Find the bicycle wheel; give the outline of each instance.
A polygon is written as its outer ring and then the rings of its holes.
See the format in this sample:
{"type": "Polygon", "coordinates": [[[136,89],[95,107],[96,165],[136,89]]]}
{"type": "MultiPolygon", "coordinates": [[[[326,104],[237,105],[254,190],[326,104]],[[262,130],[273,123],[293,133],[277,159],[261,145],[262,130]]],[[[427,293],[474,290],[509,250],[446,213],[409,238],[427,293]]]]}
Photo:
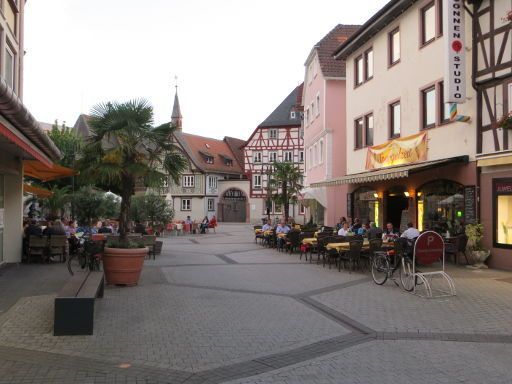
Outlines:
{"type": "Polygon", "coordinates": [[[86,262],[85,257],[82,252],[78,252],[69,256],[67,264],[68,270],[71,275],[73,275],[77,272],[81,271],[85,268],[86,262]]]}
{"type": "Polygon", "coordinates": [[[379,285],[383,285],[387,281],[389,273],[390,268],[389,263],[387,256],[381,255],[377,255],[372,258],[371,271],[374,282],[379,285]]]}
{"type": "Polygon", "coordinates": [[[408,258],[403,258],[402,260],[402,264],[400,270],[400,278],[401,284],[404,290],[410,292],[414,290],[415,283],[415,279],[413,273],[413,268],[412,261],[408,258]]]}

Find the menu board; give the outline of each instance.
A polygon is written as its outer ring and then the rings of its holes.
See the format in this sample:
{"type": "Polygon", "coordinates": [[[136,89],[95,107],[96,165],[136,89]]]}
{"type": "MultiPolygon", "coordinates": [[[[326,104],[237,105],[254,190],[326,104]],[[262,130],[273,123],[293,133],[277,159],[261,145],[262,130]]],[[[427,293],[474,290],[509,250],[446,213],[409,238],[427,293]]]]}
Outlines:
{"type": "Polygon", "coordinates": [[[400,233],[402,233],[408,228],[407,225],[410,221],[411,223],[409,212],[408,210],[402,210],[401,215],[400,226],[399,231],[400,229],[400,233]]]}
{"type": "Polygon", "coordinates": [[[464,208],[465,224],[475,223],[477,220],[476,199],[477,197],[476,186],[464,186],[464,208]]]}

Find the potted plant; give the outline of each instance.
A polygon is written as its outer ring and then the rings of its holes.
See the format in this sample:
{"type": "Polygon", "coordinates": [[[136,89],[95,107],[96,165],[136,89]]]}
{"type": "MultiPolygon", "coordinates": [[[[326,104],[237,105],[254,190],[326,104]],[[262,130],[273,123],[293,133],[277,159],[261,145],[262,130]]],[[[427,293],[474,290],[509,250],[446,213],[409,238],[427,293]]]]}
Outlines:
{"type": "Polygon", "coordinates": [[[121,196],[119,223],[119,239],[107,243],[104,251],[103,264],[107,282],[112,284],[127,285],[137,284],[148,249],[140,242],[128,238],[129,226],[129,216],[132,198],[136,187],[162,188],[170,176],[177,184],[180,175],[187,163],[171,140],[175,127],[168,123],[153,128],[153,109],[147,101],[140,99],[122,103],[112,102],[95,106],[88,121],[92,134],[83,150],[82,157],[79,162],[82,178],[98,187],[121,196]]]}
{"type": "Polygon", "coordinates": [[[503,129],[508,129],[512,130],[512,112],[511,112],[506,115],[505,115],[500,119],[497,122],[497,126],[503,129]]]}
{"type": "Polygon", "coordinates": [[[484,263],[489,256],[490,255],[490,251],[483,248],[481,242],[484,236],[484,228],[483,224],[479,223],[475,223],[466,225],[465,229],[465,233],[468,238],[468,242],[467,247],[471,254],[475,264],[470,267],[475,268],[488,268],[484,263]]]}

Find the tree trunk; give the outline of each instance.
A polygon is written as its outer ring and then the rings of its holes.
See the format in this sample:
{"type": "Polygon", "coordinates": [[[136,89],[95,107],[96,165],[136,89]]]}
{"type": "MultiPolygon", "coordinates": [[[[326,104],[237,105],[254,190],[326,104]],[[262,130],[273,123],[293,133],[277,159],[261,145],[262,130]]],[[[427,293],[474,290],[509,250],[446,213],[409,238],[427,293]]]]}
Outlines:
{"type": "Polygon", "coordinates": [[[284,207],[285,218],[285,222],[288,222],[289,212],[288,192],[287,189],[287,183],[286,181],[282,183],[282,192],[284,207]]]}
{"type": "Polygon", "coordinates": [[[131,204],[131,199],[134,192],[134,183],[128,178],[123,178],[123,189],[121,195],[122,199],[120,209],[119,226],[119,230],[120,240],[123,241],[127,240],[127,236],[129,223],[129,215],[131,204]]]}

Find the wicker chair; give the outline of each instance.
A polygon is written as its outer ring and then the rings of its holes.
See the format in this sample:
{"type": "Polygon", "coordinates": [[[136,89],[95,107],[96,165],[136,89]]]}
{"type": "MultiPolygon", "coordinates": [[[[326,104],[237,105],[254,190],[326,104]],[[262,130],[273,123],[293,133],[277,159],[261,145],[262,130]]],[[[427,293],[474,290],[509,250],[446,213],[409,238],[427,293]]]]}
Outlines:
{"type": "Polygon", "coordinates": [[[355,270],[356,265],[359,265],[361,253],[363,245],[363,240],[357,239],[353,239],[349,242],[350,246],[349,251],[340,254],[340,259],[338,267],[341,271],[341,262],[342,260],[345,268],[347,261],[350,265],[349,272],[350,274],[352,270],[355,270]]]}
{"type": "Polygon", "coordinates": [[[48,240],[47,236],[40,236],[30,235],[29,239],[28,248],[28,262],[30,263],[33,256],[40,258],[42,262],[46,261],[47,255],[48,240]]]}
{"type": "Polygon", "coordinates": [[[69,245],[68,246],[68,241],[66,236],[64,235],[51,235],[49,241],[49,253],[51,257],[59,256],[61,262],[63,262],[66,256],[66,250],[69,245]]]}

